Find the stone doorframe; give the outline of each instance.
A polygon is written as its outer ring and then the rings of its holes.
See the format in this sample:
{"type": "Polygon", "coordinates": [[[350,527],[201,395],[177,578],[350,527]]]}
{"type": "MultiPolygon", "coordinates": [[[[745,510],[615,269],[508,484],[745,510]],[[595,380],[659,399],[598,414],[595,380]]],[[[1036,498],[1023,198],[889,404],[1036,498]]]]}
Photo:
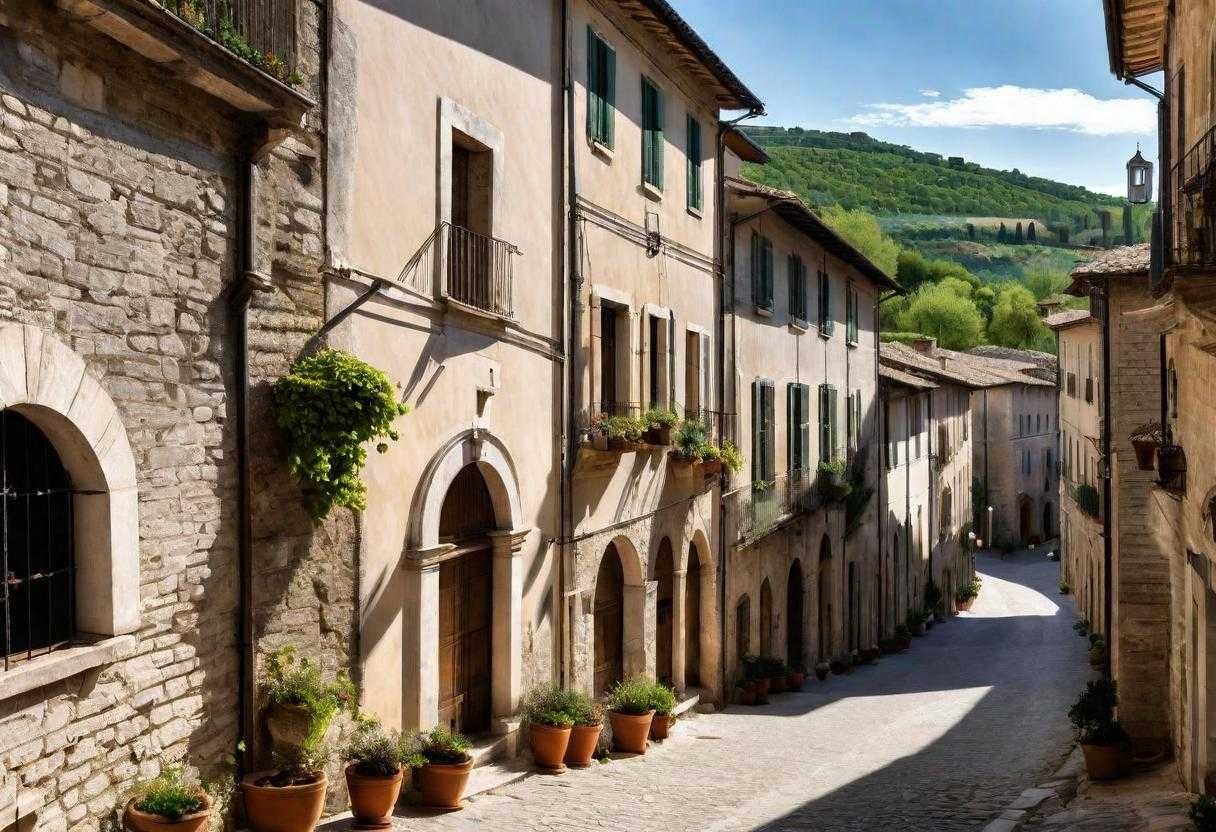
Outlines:
{"type": "Polygon", "coordinates": [[[452,544],[439,542],[439,516],[449,488],[459,471],[471,462],[477,464],[491,496],[497,529],[489,534],[493,551],[491,675],[492,732],[503,735],[514,729],[522,682],[523,566],[522,547],[531,529],[520,527],[522,512],[518,483],[510,457],[501,441],[484,429],[470,429],[447,440],[422,474],[411,512],[410,527],[402,563],[404,574],[402,660],[402,728],[428,729],[438,721],[439,619],[439,575],[441,562],[464,554],[452,544]]]}

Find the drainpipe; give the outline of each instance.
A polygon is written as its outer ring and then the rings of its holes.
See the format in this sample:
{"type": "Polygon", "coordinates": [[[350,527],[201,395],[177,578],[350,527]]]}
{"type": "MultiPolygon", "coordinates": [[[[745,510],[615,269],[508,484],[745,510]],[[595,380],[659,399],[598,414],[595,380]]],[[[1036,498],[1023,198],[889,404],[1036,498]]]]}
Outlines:
{"type": "MultiPolygon", "coordinates": [[[[1111,437],[1112,433],[1111,414],[1111,371],[1110,290],[1110,281],[1104,281],[1102,291],[1103,300],[1102,353],[1103,364],[1102,371],[1103,384],[1102,407],[1102,440],[1105,463],[1103,475],[1103,511],[1104,597],[1104,631],[1109,643],[1114,633],[1112,623],[1113,601],[1112,567],[1113,563],[1112,514],[1112,498],[1111,437]]],[[[1112,648],[1108,646],[1105,659],[1107,677],[1113,679],[1112,648]]]]}
{"type": "Polygon", "coordinates": [[[250,451],[249,440],[249,374],[248,313],[254,292],[269,291],[272,287],[270,279],[256,270],[256,192],[258,148],[241,164],[238,228],[240,236],[239,274],[228,290],[227,299],[234,340],[235,408],[238,488],[237,492],[239,585],[238,641],[240,648],[238,703],[240,734],[246,743],[241,762],[242,771],[251,771],[253,760],[252,741],[256,734],[255,715],[254,618],[250,451]]]}
{"type": "Polygon", "coordinates": [[[560,385],[561,443],[559,534],[557,576],[559,591],[558,619],[559,648],[558,663],[560,684],[565,688],[572,680],[570,666],[572,633],[569,628],[573,619],[569,607],[578,600],[568,594],[566,569],[573,531],[572,467],[578,453],[574,429],[576,398],[574,394],[573,359],[579,323],[582,279],[579,269],[576,204],[577,189],[574,117],[574,88],[571,64],[569,0],[562,0],[561,8],[563,91],[562,151],[566,157],[562,172],[565,180],[563,244],[566,279],[562,281],[562,302],[560,342],[563,350],[560,385]]]}
{"type": "MultiPolygon", "coordinates": [[[[882,388],[880,375],[881,353],[881,305],[887,301],[902,295],[903,291],[894,291],[887,295],[877,295],[873,307],[873,317],[875,336],[875,400],[878,404],[879,423],[877,432],[882,440],[880,448],[876,495],[877,499],[877,520],[880,587],[885,588],[883,569],[885,545],[884,525],[886,510],[886,497],[884,490],[886,475],[886,451],[889,438],[886,433],[887,422],[882,411],[886,408],[887,404],[881,395],[882,388]]],[[[893,598],[891,627],[896,627],[897,595],[893,598]]],[[[881,608],[885,601],[880,590],[878,602],[881,608]]],[[[883,639],[885,635],[879,626],[878,638],[883,639]]],[[[893,582],[893,594],[898,592],[893,582]]],[[[899,553],[893,553],[893,557],[897,557],[899,553]]]]}

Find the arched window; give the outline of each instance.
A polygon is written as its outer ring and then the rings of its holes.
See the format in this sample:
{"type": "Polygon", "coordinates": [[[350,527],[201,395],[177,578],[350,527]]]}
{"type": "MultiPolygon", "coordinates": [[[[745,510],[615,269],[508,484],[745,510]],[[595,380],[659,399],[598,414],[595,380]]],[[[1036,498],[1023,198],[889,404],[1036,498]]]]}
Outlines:
{"type": "Polygon", "coordinates": [[[6,670],[11,662],[46,653],[70,641],[74,635],[75,595],[72,482],[54,446],[39,427],[12,409],[0,410],[0,466],[3,478],[3,537],[0,542],[0,646],[6,670]]]}

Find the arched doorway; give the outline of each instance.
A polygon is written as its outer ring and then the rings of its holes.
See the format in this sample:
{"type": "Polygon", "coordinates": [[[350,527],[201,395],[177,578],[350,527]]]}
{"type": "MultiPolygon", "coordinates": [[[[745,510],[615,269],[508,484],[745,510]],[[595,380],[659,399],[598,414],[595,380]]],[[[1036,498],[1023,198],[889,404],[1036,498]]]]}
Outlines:
{"type": "Polygon", "coordinates": [[[787,581],[786,610],[786,660],[788,665],[795,670],[804,669],[803,640],[804,612],[803,577],[800,561],[795,560],[791,566],[787,581]]]}
{"type": "Polygon", "coordinates": [[[486,534],[495,528],[495,513],[489,490],[476,462],[462,468],[451,483],[440,512],[439,534],[441,542],[453,544],[459,554],[442,562],[439,571],[439,680],[438,723],[461,733],[474,734],[489,731],[491,719],[491,673],[493,560],[491,546],[486,534]]]}
{"type": "Polygon", "coordinates": [[[1053,505],[1050,501],[1044,502],[1042,521],[1042,533],[1044,540],[1053,537],[1054,520],[1053,513],[1053,505]]]}
{"type": "Polygon", "coordinates": [[[826,661],[830,660],[831,620],[830,584],[831,561],[831,545],[828,536],[824,535],[821,541],[819,556],[817,589],[818,661],[826,661]]]}
{"type": "Polygon", "coordinates": [[[656,675],[659,681],[669,685],[673,682],[673,623],[674,619],[673,598],[674,561],[670,539],[665,536],[660,543],[654,569],[654,577],[657,583],[656,612],[656,675]]]}
{"type": "Polygon", "coordinates": [[[622,562],[615,543],[610,543],[604,552],[597,575],[594,602],[594,691],[597,696],[602,696],[624,678],[624,602],[624,576],[622,562]]]}
{"type": "Polygon", "coordinates": [[[1019,510],[1019,534],[1020,540],[1024,545],[1030,542],[1032,531],[1032,507],[1030,497],[1023,495],[1019,500],[1018,506],[1019,510]]]}
{"type": "Polygon", "coordinates": [[[74,537],[71,525],[73,492],[71,479],[52,443],[38,426],[13,409],[0,410],[0,469],[6,498],[0,529],[3,533],[4,563],[8,573],[7,592],[0,595],[0,669],[7,670],[10,658],[28,658],[45,653],[69,642],[75,634],[74,559],[74,537]]]}
{"type": "Polygon", "coordinates": [[[700,671],[701,603],[701,589],[702,571],[696,545],[689,543],[688,560],[685,578],[685,608],[684,612],[685,632],[685,686],[689,687],[701,685],[700,671]]]}
{"type": "Polygon", "coordinates": [[[771,585],[767,577],[762,582],[760,593],[760,655],[768,657],[773,655],[772,644],[772,596],[771,585]]]}
{"type": "Polygon", "coordinates": [[[751,653],[750,641],[750,598],[745,594],[739,600],[736,607],[735,638],[736,636],[736,656],[737,664],[741,668],[743,659],[751,653]]]}

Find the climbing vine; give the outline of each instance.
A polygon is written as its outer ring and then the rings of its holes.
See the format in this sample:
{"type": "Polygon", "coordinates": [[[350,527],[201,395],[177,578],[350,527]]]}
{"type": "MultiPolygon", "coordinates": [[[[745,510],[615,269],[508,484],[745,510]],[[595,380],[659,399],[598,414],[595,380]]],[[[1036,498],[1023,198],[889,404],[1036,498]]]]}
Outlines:
{"type": "Polygon", "coordinates": [[[291,472],[303,482],[311,516],[318,525],[335,505],[363,511],[366,507],[366,488],[358,476],[367,459],[365,443],[377,439],[376,451],[384,453],[388,447],[385,439],[396,441],[399,434],[391,427],[395,419],[408,411],[408,407],[397,400],[391,383],[384,373],[346,352],[328,349],[296,361],[290,373],[274,384],[276,421],[288,438],[288,462],[291,472]]]}

